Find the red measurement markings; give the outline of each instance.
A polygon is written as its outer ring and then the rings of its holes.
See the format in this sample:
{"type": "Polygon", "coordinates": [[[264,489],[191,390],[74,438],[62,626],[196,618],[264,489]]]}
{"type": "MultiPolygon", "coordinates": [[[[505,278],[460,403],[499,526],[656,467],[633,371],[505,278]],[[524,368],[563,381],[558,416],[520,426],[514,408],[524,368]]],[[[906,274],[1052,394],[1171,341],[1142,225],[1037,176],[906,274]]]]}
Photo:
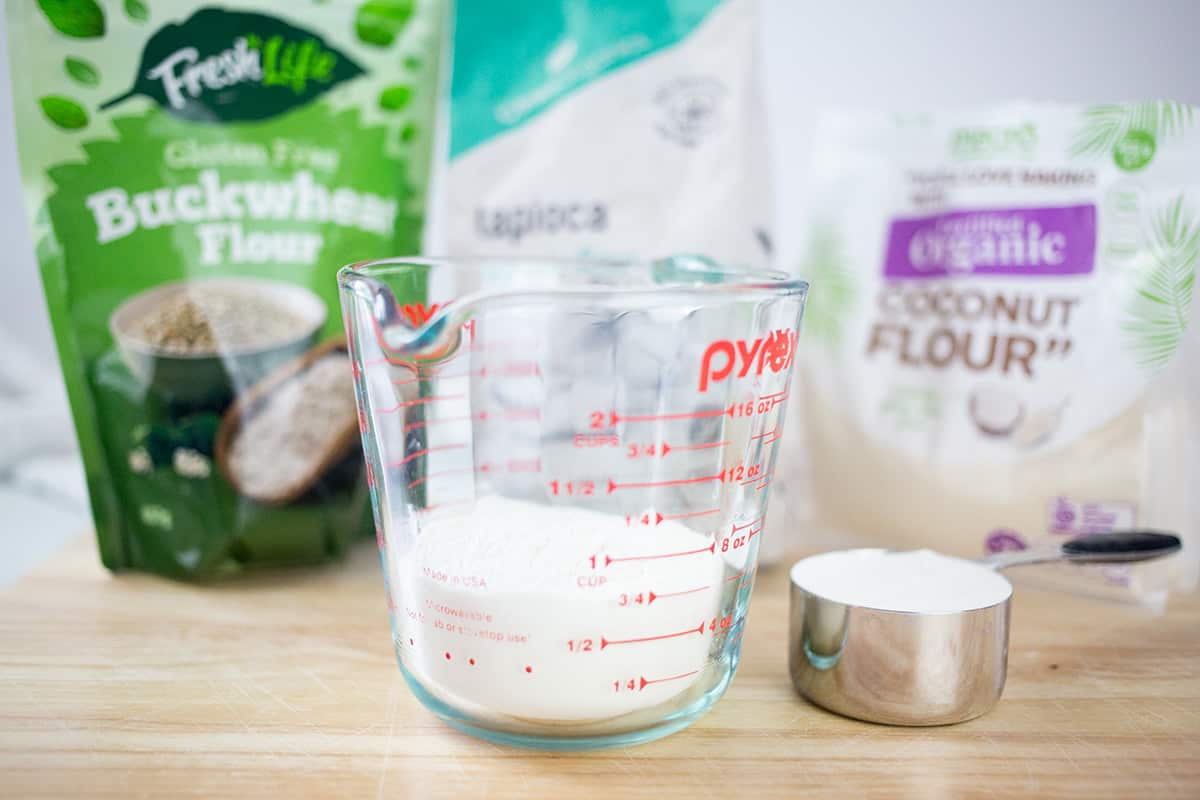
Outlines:
{"type": "Polygon", "coordinates": [[[610,646],[633,644],[670,639],[695,634],[703,635],[706,626],[706,622],[702,621],[697,628],[692,628],[682,631],[652,636],[634,638],[622,640],[608,640],[602,636],[600,642],[600,649],[603,650],[610,646]]]}
{"type": "Polygon", "coordinates": [[[752,530],[747,534],[740,534],[734,533],[721,539],[719,547],[721,553],[729,552],[732,550],[737,550],[746,545],[752,540],[753,536],[761,532],[761,526],[757,531],[752,530]]]}
{"type": "Polygon", "coordinates": [[[714,508],[705,510],[693,512],[670,515],[664,515],[663,519],[668,520],[678,520],[695,518],[719,513],[721,508],[714,508]]]}
{"type": "Polygon", "coordinates": [[[540,458],[517,459],[511,459],[507,462],[491,464],[487,463],[480,464],[477,468],[481,472],[487,473],[495,471],[505,471],[510,473],[529,472],[541,472],[541,463],[540,458]]]}
{"type": "Polygon", "coordinates": [[[763,403],[765,402],[770,404],[768,410],[772,410],[777,406],[788,399],[789,393],[788,389],[783,391],[766,395],[761,395],[758,402],[763,403]]]}
{"type": "MultiPolygon", "coordinates": [[[[672,449],[683,451],[696,451],[717,448],[726,446],[730,444],[729,440],[690,445],[679,445],[671,446],[672,449]]],[[[663,447],[667,447],[666,442],[663,447]]]]}
{"type": "MultiPolygon", "coordinates": [[[[509,421],[520,421],[533,420],[540,421],[541,417],[541,408],[537,407],[527,407],[525,408],[507,408],[502,410],[498,415],[509,421]]],[[[487,421],[498,413],[485,410],[479,413],[478,418],[482,421],[487,421]]]]}
{"type": "Polygon", "coordinates": [[[677,675],[654,679],[647,679],[644,675],[633,678],[618,680],[613,682],[613,691],[619,693],[623,691],[643,691],[646,687],[654,684],[683,679],[699,673],[698,669],[693,671],[677,675]]]}
{"type": "Polygon", "coordinates": [[[696,518],[715,514],[720,512],[720,508],[714,508],[699,511],[670,515],[665,515],[660,512],[650,511],[639,516],[633,515],[626,515],[625,519],[628,527],[638,524],[645,526],[655,526],[660,524],[664,521],[678,520],[696,518]]]}
{"type": "Polygon", "coordinates": [[[743,485],[761,480],[762,478],[762,464],[747,465],[743,464],[739,464],[732,467],[728,468],[728,478],[738,482],[743,485]]]}
{"type": "Polygon", "coordinates": [[[650,685],[683,679],[699,673],[699,670],[694,670],[689,672],[677,675],[662,678],[648,679],[643,676],[640,677],[640,681],[639,690],[643,690],[650,685]]]}
{"type": "Polygon", "coordinates": [[[772,445],[780,439],[777,427],[766,432],[752,436],[751,441],[760,440],[762,446],[768,446],[772,445]]]}
{"type": "Polygon", "coordinates": [[[469,467],[467,468],[446,470],[428,474],[418,478],[409,483],[407,488],[411,489],[429,480],[442,477],[470,473],[474,472],[474,468],[469,467]]]}
{"type": "MultiPolygon", "coordinates": [[[[615,425],[619,422],[645,422],[708,418],[722,416],[727,413],[727,409],[714,409],[704,411],[681,413],[676,413],[641,415],[634,415],[619,413],[614,410],[609,412],[609,419],[610,427],[615,425]]],[[[599,414],[602,421],[603,417],[602,412],[593,412],[593,427],[596,427],[595,423],[596,415],[599,414]]]]}
{"type": "Polygon", "coordinates": [[[444,417],[432,419],[421,420],[406,424],[402,429],[402,433],[406,433],[417,428],[425,427],[441,423],[460,422],[467,422],[477,418],[472,416],[461,416],[459,417],[444,417]]]}
{"type": "MultiPolygon", "coordinates": [[[[528,361],[526,362],[512,362],[503,364],[494,368],[494,373],[505,378],[538,377],[542,376],[539,362],[533,361],[528,361]]],[[[481,371],[481,376],[486,376],[489,372],[486,366],[481,371]]]]}
{"type": "Polygon", "coordinates": [[[419,398],[413,400],[401,402],[395,406],[389,409],[385,409],[380,413],[393,413],[402,409],[426,404],[436,402],[463,399],[465,395],[460,394],[456,395],[451,395],[431,396],[419,398]]]}
{"type": "Polygon", "coordinates": [[[639,606],[649,606],[656,600],[688,595],[711,588],[710,584],[687,590],[660,594],[652,591],[633,594],[627,593],[621,593],[618,597],[618,606],[622,607],[639,606]]]}
{"type": "Polygon", "coordinates": [[[726,469],[715,475],[684,479],[628,483],[618,483],[610,478],[608,482],[608,493],[611,494],[620,489],[643,488],[651,488],[663,486],[674,486],[694,484],[712,481],[724,482],[726,478],[726,469]]]}
{"type": "Polygon", "coordinates": [[[744,417],[768,413],[774,409],[787,398],[784,392],[782,395],[766,395],[755,400],[732,404],[726,411],[731,418],[744,417]]]}
{"type": "Polygon", "coordinates": [[[763,514],[742,525],[733,524],[731,533],[736,533],[740,530],[747,528],[752,528],[757,523],[763,520],[766,514],[763,514]]]}
{"type": "Polygon", "coordinates": [[[663,599],[688,595],[703,591],[711,588],[711,585],[706,585],[695,588],[681,591],[657,594],[650,592],[650,603],[655,599],[663,599]]]}
{"type": "Polygon", "coordinates": [[[390,468],[394,468],[402,466],[418,458],[420,458],[430,453],[451,450],[464,449],[467,445],[464,443],[440,445],[425,448],[409,454],[399,461],[386,464],[390,468]]]}
{"type": "Polygon", "coordinates": [[[576,434],[573,439],[573,445],[577,448],[608,447],[620,447],[620,440],[618,436],[614,434],[576,434]]]}
{"type": "Polygon", "coordinates": [[[757,491],[761,491],[767,487],[771,482],[773,478],[773,471],[771,474],[767,475],[759,485],[755,487],[757,491]]]}
{"type": "Polygon", "coordinates": [[[727,440],[723,441],[690,445],[671,445],[667,442],[642,444],[632,443],[628,445],[627,457],[634,458],[641,456],[651,457],[658,456],[664,457],[671,451],[696,451],[722,447],[731,443],[727,440]]]}
{"type": "Polygon", "coordinates": [[[595,482],[590,480],[580,481],[564,481],[552,480],[548,485],[552,496],[591,496],[595,494],[595,482]]]}
{"type": "Polygon", "coordinates": [[[737,581],[740,582],[748,576],[752,576],[756,570],[756,567],[750,567],[724,580],[725,583],[737,581]]]}
{"type": "MultiPolygon", "coordinates": [[[[698,554],[704,552],[714,553],[716,545],[715,539],[709,546],[691,550],[668,553],[636,556],[614,557],[605,554],[603,558],[603,566],[608,566],[615,563],[634,561],[654,560],[679,557],[698,554]]],[[[589,557],[592,568],[596,568],[600,560],[599,555],[593,555],[589,557]]]]}

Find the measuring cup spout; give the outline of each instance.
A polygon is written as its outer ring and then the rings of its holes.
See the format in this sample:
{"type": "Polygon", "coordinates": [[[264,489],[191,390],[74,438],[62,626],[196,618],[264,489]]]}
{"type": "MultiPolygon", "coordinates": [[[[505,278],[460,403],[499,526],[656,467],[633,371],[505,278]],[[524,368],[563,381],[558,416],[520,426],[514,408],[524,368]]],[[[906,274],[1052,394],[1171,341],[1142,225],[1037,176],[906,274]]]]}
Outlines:
{"type": "MultiPolygon", "coordinates": [[[[360,269],[371,266],[368,262],[349,266],[339,272],[339,283],[343,291],[343,309],[347,317],[370,323],[376,343],[389,360],[398,362],[439,360],[457,349],[462,325],[471,317],[472,302],[441,303],[398,303],[394,288],[387,282],[360,269]]],[[[420,270],[423,265],[415,264],[412,269],[420,270]]]]}

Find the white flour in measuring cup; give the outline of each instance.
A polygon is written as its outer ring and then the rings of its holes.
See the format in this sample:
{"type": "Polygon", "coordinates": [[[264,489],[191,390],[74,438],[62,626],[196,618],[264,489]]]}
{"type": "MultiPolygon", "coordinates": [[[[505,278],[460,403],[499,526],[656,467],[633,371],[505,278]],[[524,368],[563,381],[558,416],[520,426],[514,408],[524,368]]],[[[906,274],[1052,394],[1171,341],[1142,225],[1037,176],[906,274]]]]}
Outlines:
{"type": "Polygon", "coordinates": [[[791,568],[790,577],[794,584],[815,595],[837,603],[887,611],[928,614],[953,613],[989,607],[1002,602],[1011,596],[1012,588],[1008,580],[993,570],[975,562],[943,555],[930,550],[894,551],[879,549],[858,549],[826,553],[800,560],[791,568]]]}
{"type": "Polygon", "coordinates": [[[425,520],[413,544],[389,558],[389,580],[395,603],[397,645],[405,667],[425,685],[456,707],[474,705],[484,712],[532,719],[574,721],[598,720],[656,705],[691,687],[703,675],[715,637],[729,628],[730,620],[720,618],[722,590],[738,585],[726,579],[725,561],[715,549],[712,539],[671,520],[652,527],[628,526],[624,517],[579,508],[550,506],[490,496],[481,498],[468,513],[425,520]]]}

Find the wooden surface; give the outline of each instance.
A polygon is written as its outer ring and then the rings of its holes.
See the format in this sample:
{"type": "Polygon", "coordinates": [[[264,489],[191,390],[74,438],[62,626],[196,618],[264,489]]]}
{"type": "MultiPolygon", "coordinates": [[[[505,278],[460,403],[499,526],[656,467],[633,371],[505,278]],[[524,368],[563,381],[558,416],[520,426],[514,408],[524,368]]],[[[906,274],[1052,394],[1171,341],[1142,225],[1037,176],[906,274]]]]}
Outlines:
{"type": "Polygon", "coordinates": [[[731,689],[714,710],[689,729],[645,746],[588,753],[546,755],[495,746],[455,732],[423,709],[406,689],[392,659],[380,576],[373,548],[363,547],[344,566],[243,580],[217,587],[193,587],[139,575],[108,576],[99,566],[90,541],[80,539],[33,575],[0,592],[0,797],[397,797],[701,798],[860,797],[1200,798],[1200,596],[1177,596],[1165,617],[1064,597],[1019,590],[1014,610],[1008,688],[998,708],[980,720],[936,730],[888,728],[841,719],[808,705],[793,693],[785,668],[786,572],[765,570],[755,591],[743,664],[731,689]]]}

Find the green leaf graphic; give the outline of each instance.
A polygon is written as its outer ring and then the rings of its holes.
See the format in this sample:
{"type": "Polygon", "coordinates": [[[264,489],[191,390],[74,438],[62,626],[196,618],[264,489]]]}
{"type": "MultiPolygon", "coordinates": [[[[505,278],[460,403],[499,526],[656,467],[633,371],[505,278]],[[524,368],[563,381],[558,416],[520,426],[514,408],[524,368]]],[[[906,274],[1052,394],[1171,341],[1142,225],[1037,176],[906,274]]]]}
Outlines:
{"type": "Polygon", "coordinates": [[[412,95],[412,87],[405,85],[392,85],[382,90],[379,99],[379,104],[382,109],[392,111],[397,111],[406,107],[410,102],[412,95]]]}
{"type": "Polygon", "coordinates": [[[1071,156],[1102,156],[1112,153],[1121,169],[1136,170],[1144,166],[1153,155],[1154,145],[1157,140],[1182,133],[1193,123],[1196,108],[1184,103],[1160,101],[1126,105],[1098,105],[1084,110],[1082,125],[1076,133],[1069,150],[1071,156]]]}
{"type": "Polygon", "coordinates": [[[134,86],[127,92],[102,104],[104,110],[139,94],[149,97],[174,116],[195,122],[220,122],[268,119],[305,104],[343,82],[364,74],[364,69],[347,56],[326,43],[322,37],[268,15],[204,7],[181,24],[164,25],[146,42],[134,86]],[[215,91],[202,83],[188,85],[174,74],[161,74],[151,79],[152,68],[188,48],[194,49],[198,66],[210,59],[215,63],[244,61],[245,50],[256,51],[257,69],[244,71],[215,91]]]}
{"type": "Polygon", "coordinates": [[[69,57],[64,60],[64,67],[69,76],[77,82],[86,86],[95,86],[99,84],[100,80],[100,74],[96,67],[91,63],[85,60],[69,57]]]}
{"type": "Polygon", "coordinates": [[[80,130],[88,125],[88,116],[84,108],[77,103],[67,98],[55,95],[42,97],[39,102],[43,112],[50,121],[59,127],[68,130],[80,130]]]}
{"type": "Polygon", "coordinates": [[[145,3],[140,0],[125,0],[124,5],[125,11],[128,17],[135,21],[142,22],[148,20],[150,15],[149,9],[145,3]]]}
{"type": "Polygon", "coordinates": [[[94,38],[103,36],[105,32],[105,20],[103,11],[95,0],[37,0],[39,7],[52,25],[64,35],[75,38],[94,38]]]}
{"type": "Polygon", "coordinates": [[[358,37],[362,42],[382,47],[390,46],[412,17],[414,9],[414,0],[369,0],[358,7],[355,20],[355,29],[358,37]]]}
{"type": "Polygon", "coordinates": [[[1127,316],[1121,326],[1129,345],[1142,365],[1151,368],[1161,367],[1169,360],[1181,342],[1190,316],[1197,261],[1200,256],[1200,218],[1194,215],[1181,195],[1159,211],[1152,222],[1148,245],[1150,263],[1142,276],[1136,293],[1127,309],[1127,316]]]}
{"type": "Polygon", "coordinates": [[[814,222],[811,226],[807,251],[801,262],[800,277],[809,281],[812,287],[805,313],[804,323],[805,335],[834,350],[840,344],[844,321],[856,302],[857,288],[851,268],[847,262],[836,228],[830,224],[814,222]]]}

